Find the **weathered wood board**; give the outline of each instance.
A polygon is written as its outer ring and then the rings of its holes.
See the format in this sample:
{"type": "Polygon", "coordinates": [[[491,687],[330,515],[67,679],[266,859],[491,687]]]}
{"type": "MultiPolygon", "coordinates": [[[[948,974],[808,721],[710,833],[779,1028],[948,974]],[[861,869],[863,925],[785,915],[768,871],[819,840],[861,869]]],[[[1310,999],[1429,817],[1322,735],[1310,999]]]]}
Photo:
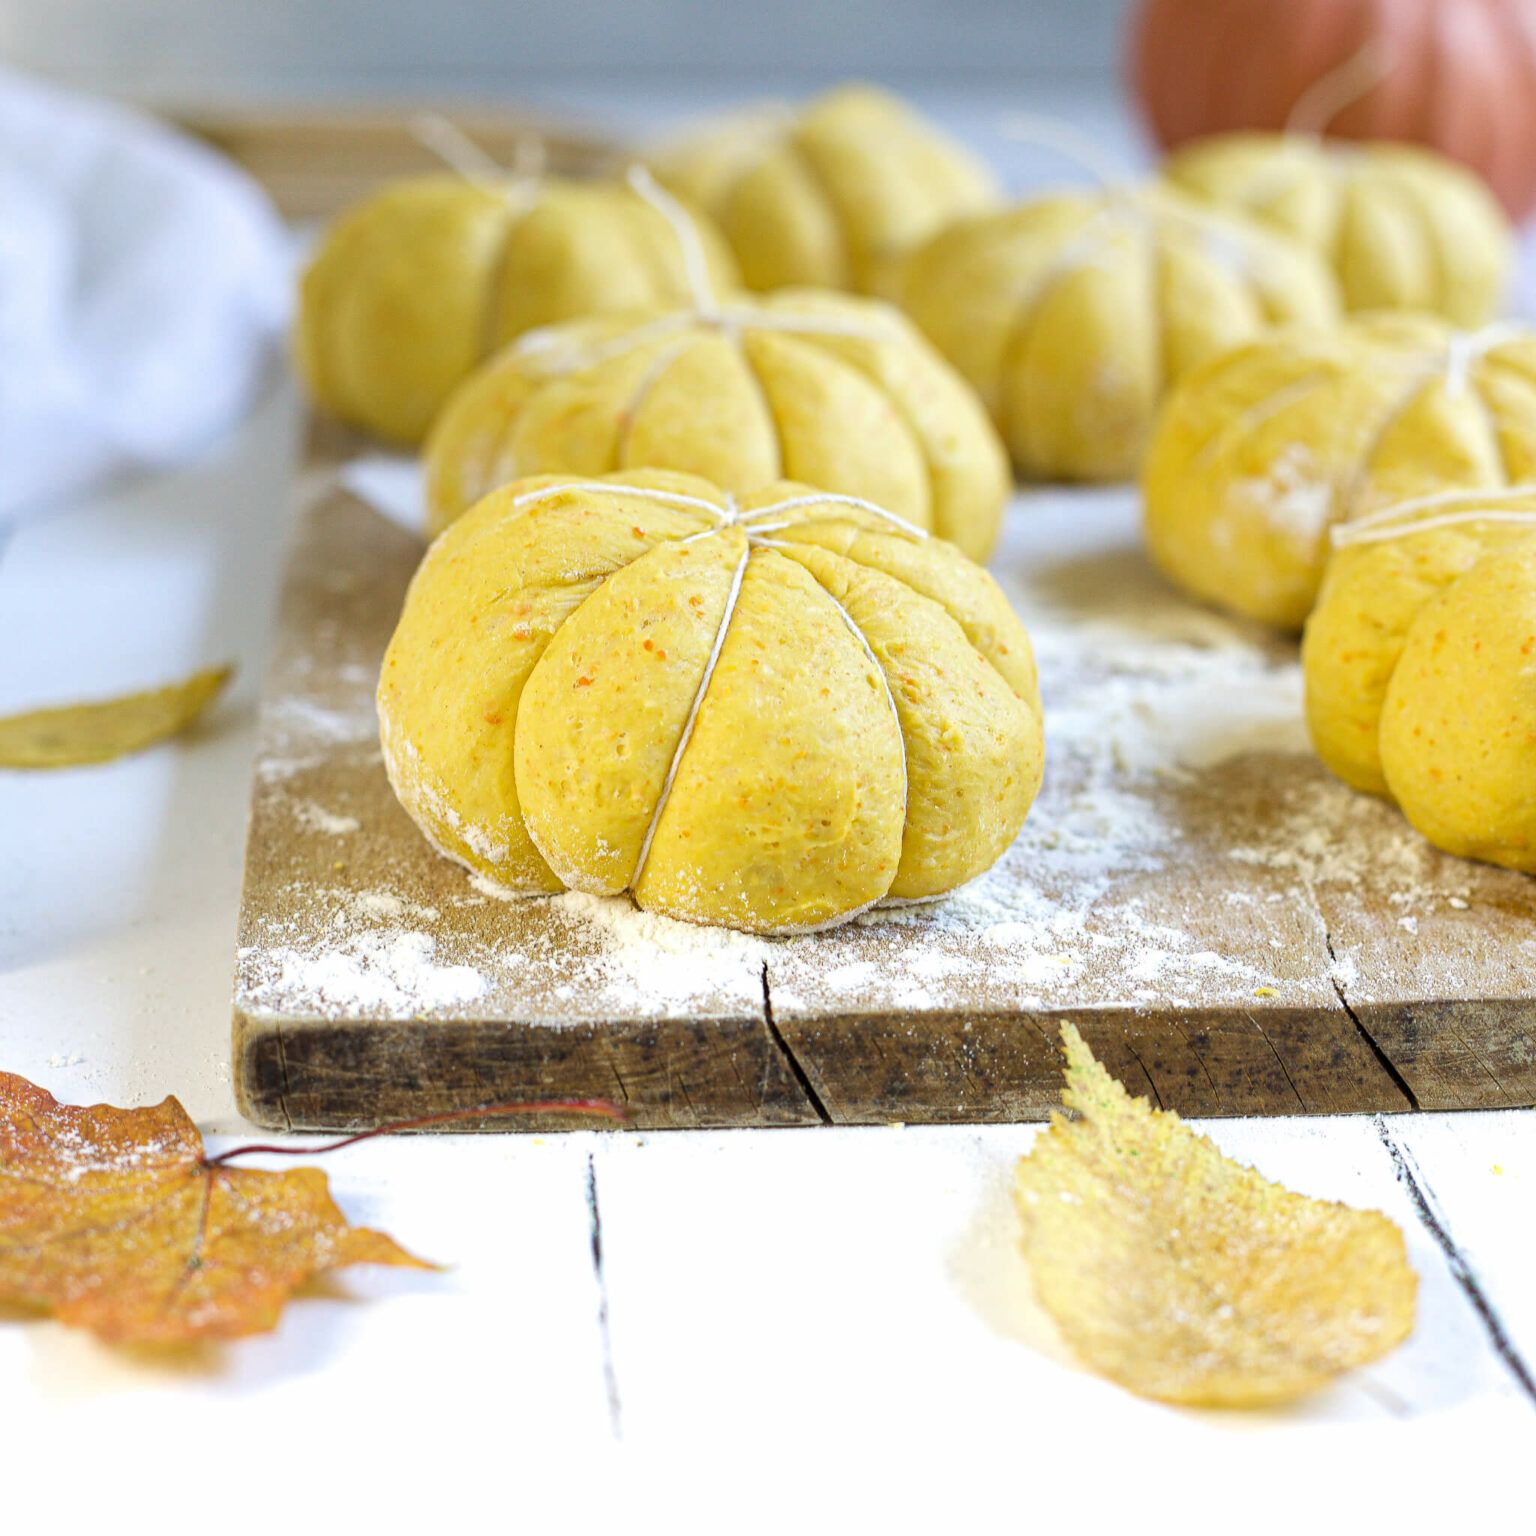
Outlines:
{"type": "Polygon", "coordinates": [[[305,513],[289,564],[255,777],[235,1000],[235,1079],[243,1111],[265,1125],[336,1129],[517,1098],[601,1095],[627,1104],[636,1128],[1040,1118],[1058,1101],[1058,1022],[1071,1018],[1125,1083],[1188,1115],[1287,1114],[1523,1105],[1536,1102],[1536,881],[1436,854],[1390,808],[1331,781],[1305,747],[1295,646],[1190,606],[1158,581],[1141,556],[1130,492],[1022,495],[993,567],[1036,636],[1047,702],[1047,784],[1021,838],[996,869],[943,904],[872,914],[839,931],[791,940],[761,940],[644,917],[623,900],[501,900],[428,848],[392,798],[379,758],[372,701],[377,665],[422,546],[416,537],[334,484],[305,513]]]}
{"type": "MultiPolygon", "coordinates": [[[[174,114],[177,123],[239,163],[264,187],[283,216],[298,220],[332,213],[392,180],[444,171],[443,162],[412,129],[411,114],[396,105],[384,110],[360,105],[349,111],[330,104],[305,113],[289,106],[273,111],[187,111],[174,114]]],[[[520,147],[535,144],[545,169],[552,173],[578,175],[611,171],[620,163],[618,146],[601,134],[556,117],[527,110],[436,104],[425,110],[447,118],[483,152],[502,165],[517,163],[520,147]]]]}

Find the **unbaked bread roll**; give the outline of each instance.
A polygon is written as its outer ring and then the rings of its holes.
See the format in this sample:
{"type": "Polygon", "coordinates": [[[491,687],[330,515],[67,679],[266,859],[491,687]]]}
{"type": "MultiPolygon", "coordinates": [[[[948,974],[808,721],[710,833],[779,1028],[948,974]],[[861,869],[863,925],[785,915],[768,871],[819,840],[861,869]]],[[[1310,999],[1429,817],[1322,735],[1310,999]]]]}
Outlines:
{"type": "MultiPolygon", "coordinates": [[[[314,401],[342,421],[395,443],[418,444],[449,392],[492,351],[531,328],[579,316],[686,300],[691,293],[683,250],[667,217],[625,182],[522,181],[490,182],[443,174],[395,184],[346,211],[323,236],[302,280],[296,344],[298,363],[314,401]]],[[[738,281],[735,267],[717,232],[701,217],[688,212],[713,283],[723,291],[738,281]]]]}
{"type": "Polygon", "coordinates": [[[732,247],[747,285],[760,291],[789,286],[819,286],[882,294],[890,264],[905,250],[954,219],[996,202],[997,186],[988,167],[897,98],[872,87],[849,84],[815,99],[797,112],[765,108],[708,126],[651,156],[650,163],[659,180],[713,216],[732,247]]]}
{"type": "Polygon", "coordinates": [[[913,252],[893,281],[896,299],[979,393],[1000,429],[1020,472],[1030,478],[1113,482],[1134,476],[1163,394],[1199,364],[1283,321],[1331,321],[1339,311],[1335,280],[1315,254],[1294,242],[1165,190],[1129,188],[1058,195],[954,223],[913,252]]]}
{"type": "Polygon", "coordinates": [[[1536,487],[1513,492],[1444,492],[1372,513],[1338,529],[1343,545],[1334,556],[1305,632],[1303,656],[1308,724],[1318,752],[1330,769],[1356,788],[1392,797],[1427,840],[1449,852],[1536,874],[1536,487]]]}
{"type": "Polygon", "coordinates": [[[1016,837],[1040,783],[1043,738],[1034,664],[1027,635],[990,576],[954,549],[872,505],[781,482],[738,500],[696,477],[637,469],[595,481],[553,476],[519,481],[489,495],[433,543],[414,579],[383,665],[378,695],[384,762],[401,803],[437,848],[513,892],[631,893],[642,909],[755,932],[799,932],[841,922],[879,901],[936,898],[990,867],[1016,837]]]}
{"type": "Polygon", "coordinates": [[[1331,525],[1387,504],[1447,487],[1501,487],[1536,476],[1536,332],[1514,324],[1460,333],[1429,317],[1365,317],[1332,331],[1297,329],[1251,342],[1194,373],[1168,401],[1148,456],[1143,478],[1146,537],[1156,563],[1187,592],[1215,605],[1278,627],[1299,628],[1313,605],[1325,565],[1331,525]]]}
{"type": "Polygon", "coordinates": [[[870,499],[984,560],[994,544],[1010,485],[1006,455],[972,391],[899,313],[876,301],[792,289],[745,304],[578,322],[530,334],[465,383],[448,403],[427,444],[429,526],[436,533],[497,485],[530,474],[567,471],[591,476],[636,465],[696,473],[738,494],[785,477],[870,499]]]}
{"type": "Polygon", "coordinates": [[[1174,153],[1163,167],[1166,180],[1186,193],[1259,220],[1315,248],[1338,275],[1346,308],[1353,311],[1395,309],[1432,312],[1463,328],[1483,325],[1496,313],[1507,283],[1513,252],[1513,230],[1495,199],[1479,177],[1428,148],[1403,144],[1327,141],[1307,135],[1243,133],[1198,140],[1174,153]]]}

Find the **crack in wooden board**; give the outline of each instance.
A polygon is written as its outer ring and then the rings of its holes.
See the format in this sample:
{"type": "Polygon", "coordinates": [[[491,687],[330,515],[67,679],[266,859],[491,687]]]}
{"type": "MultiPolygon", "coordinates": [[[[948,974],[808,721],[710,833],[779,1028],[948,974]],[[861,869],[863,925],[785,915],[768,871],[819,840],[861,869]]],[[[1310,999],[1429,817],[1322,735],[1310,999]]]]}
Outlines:
{"type": "MultiPolygon", "coordinates": [[[[827,934],[783,942],[729,937],[671,956],[665,982],[574,899],[496,902],[425,844],[388,791],[377,747],[371,697],[378,663],[421,549],[417,540],[343,491],[330,489],[305,513],[288,567],[253,791],[235,1006],[236,1087],[245,1113],[264,1124],[335,1130],[505,1098],[596,1095],[625,1099],[639,1128],[788,1124],[839,1123],[1042,1119],[1059,1100],[1058,1024],[1070,1018],[1129,1087],[1187,1115],[1391,1112],[1411,1107],[1393,1072],[1425,1107],[1499,1107],[1536,1100],[1533,882],[1434,853],[1389,808],[1337,786],[1284,730],[1208,753],[1195,769],[1137,763],[1137,740],[1099,742],[1083,722],[1176,709],[1203,688],[1200,646],[1228,643],[1231,626],[1183,606],[1149,574],[1112,498],[1082,498],[1070,520],[1099,519],[1098,544],[1057,557],[1038,508],[1020,512],[995,569],[1042,641],[1050,743],[1047,788],[1021,840],[990,876],[944,905],[885,913],[827,934]],[[475,980],[471,990],[399,1006],[380,935],[421,945],[433,975],[475,980]],[[1105,651],[1103,615],[1063,624],[1112,589],[1131,652],[1105,651]],[[327,962],[377,994],[326,991],[327,962]],[[1190,679],[1157,671],[1168,645],[1190,679]]],[[[1239,635],[1254,688],[1289,689],[1295,651],[1269,638],[1239,635]]],[[[311,466],[346,460],[346,436],[316,429],[311,466]]]]}

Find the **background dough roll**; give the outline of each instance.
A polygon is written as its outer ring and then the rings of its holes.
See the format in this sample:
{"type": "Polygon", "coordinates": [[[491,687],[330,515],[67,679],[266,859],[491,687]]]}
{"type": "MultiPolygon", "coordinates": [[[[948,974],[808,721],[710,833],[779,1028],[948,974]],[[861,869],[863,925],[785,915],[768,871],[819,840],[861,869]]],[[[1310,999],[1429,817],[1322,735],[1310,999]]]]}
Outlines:
{"type": "Polygon", "coordinates": [[[981,395],[1022,474],[1030,478],[1105,481],[1130,479],[1139,466],[1156,410],[1168,389],[1202,362],[1283,322],[1330,322],[1339,311],[1336,281],[1314,253],[1289,240],[1160,188],[1113,188],[1101,193],[1067,193],[957,221],[910,254],[893,283],[893,296],[981,395]]]}
{"type": "Polygon", "coordinates": [[[798,111],[768,107],[709,125],[653,153],[650,163],[659,180],[713,216],[734,251],[746,284],[757,291],[801,285],[885,293],[890,267],[905,250],[953,220],[997,201],[996,181],[986,165],[896,97],[872,87],[849,84],[817,98],[798,111]]]}
{"type": "Polygon", "coordinates": [[[1431,312],[1463,328],[1482,325],[1496,313],[1509,277],[1514,243],[1510,224],[1490,191],[1477,176],[1432,150],[1406,144],[1329,142],[1306,135],[1243,133],[1198,140],[1173,153],[1163,167],[1164,178],[1185,193],[1254,218],[1316,250],[1337,274],[1346,308],[1353,311],[1392,309],[1431,312]]]}
{"type": "Polygon", "coordinates": [[[1308,724],[1318,753],[1333,772],[1357,788],[1391,797],[1424,837],[1449,852],[1536,873],[1536,490],[1512,492],[1446,492],[1378,513],[1350,529],[1351,540],[1335,556],[1304,637],[1303,660],[1308,724]]]}
{"type": "Polygon", "coordinates": [[[1334,331],[1297,328],[1252,342],[1199,369],[1173,394],[1160,418],[1143,475],[1145,533],[1153,559],[1182,589],[1214,605],[1279,627],[1300,628],[1317,596],[1334,524],[1404,499],[1450,487],[1497,489],[1536,477],[1536,333],[1514,325],[1460,333],[1429,317],[1365,317],[1334,331]]]}
{"type": "MultiPolygon", "coordinates": [[[[314,401],[341,420],[385,439],[409,445],[420,442],[449,392],[493,350],[533,327],[590,314],[685,300],[689,293],[681,247],[667,219],[623,182],[485,182],[445,175],[396,183],[343,213],[324,234],[302,280],[296,346],[300,367],[314,401]]],[[[736,268],[717,232],[697,214],[685,213],[693,221],[712,280],[723,289],[736,282],[736,268]]]]}

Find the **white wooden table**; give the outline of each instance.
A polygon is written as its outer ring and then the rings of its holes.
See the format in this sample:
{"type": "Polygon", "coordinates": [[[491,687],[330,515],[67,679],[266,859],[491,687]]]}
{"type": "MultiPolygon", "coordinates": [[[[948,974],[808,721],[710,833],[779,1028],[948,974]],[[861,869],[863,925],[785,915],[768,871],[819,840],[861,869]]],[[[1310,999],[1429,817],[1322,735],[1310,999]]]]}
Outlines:
{"type": "MultiPolygon", "coordinates": [[[[335,1192],[348,1213],[453,1266],[441,1275],[352,1270],[293,1305],[277,1333],[172,1365],[111,1351],[69,1330],[0,1313],[0,1522],[47,1500],[74,1529],[133,1507],[233,1523],[471,1517],[501,1528],[596,1529],[610,1519],[687,1530],[947,1528],[1000,1516],[1013,1528],[1063,1514],[1096,1531],[1120,1520],[1337,1529],[1344,1515],[1415,1531],[1447,1518],[1529,1520],[1529,1473],[1520,1451],[1536,1433],[1536,1112],[1210,1124],[1219,1145],[1297,1189],[1385,1209],[1404,1226],[1422,1285],[1419,1330],[1404,1350],[1299,1409],[1241,1415],[1181,1412],[1142,1402],[1076,1368],[1031,1303],[1006,1192],[1010,1166],[1037,1133],[1030,1127],[407,1139],[375,1142],[326,1160],[335,1192]]],[[[45,775],[0,775],[0,1062],[73,1101],[150,1102],[175,1091],[219,1148],[242,1136],[228,1084],[229,985],[254,713],[287,509],[297,406],[280,383],[255,418],[207,463],[20,529],[0,552],[0,711],[132,688],[228,657],[242,668],[233,693],[196,737],[117,765],[45,775]]]]}

